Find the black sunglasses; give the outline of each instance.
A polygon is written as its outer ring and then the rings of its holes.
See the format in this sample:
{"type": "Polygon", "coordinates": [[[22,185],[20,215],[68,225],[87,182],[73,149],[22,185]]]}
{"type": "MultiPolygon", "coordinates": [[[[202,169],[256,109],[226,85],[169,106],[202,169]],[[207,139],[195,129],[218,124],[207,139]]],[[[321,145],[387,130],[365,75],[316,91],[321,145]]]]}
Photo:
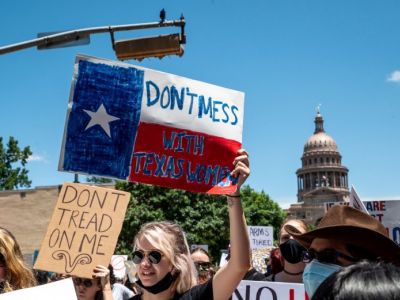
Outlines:
{"type": "Polygon", "coordinates": [[[302,260],[304,263],[308,263],[312,261],[313,259],[317,259],[318,261],[323,263],[338,264],[338,258],[340,257],[352,262],[356,262],[359,260],[355,258],[342,253],[333,249],[328,248],[330,249],[325,249],[319,252],[316,251],[312,249],[307,250],[303,252],[302,260]]]}
{"type": "Polygon", "coordinates": [[[148,261],[152,264],[157,264],[160,262],[163,255],[162,253],[156,250],[146,251],[141,250],[137,250],[132,253],[133,258],[132,259],[135,264],[140,264],[147,255],[148,261]]]}
{"type": "Polygon", "coordinates": [[[198,272],[201,271],[208,271],[211,267],[212,266],[210,262],[206,262],[198,261],[199,262],[194,262],[194,264],[198,272]]]}
{"type": "Polygon", "coordinates": [[[83,285],[87,288],[90,288],[93,284],[92,280],[88,279],[86,279],[75,277],[77,278],[73,278],[73,282],[76,286],[83,285]]]}

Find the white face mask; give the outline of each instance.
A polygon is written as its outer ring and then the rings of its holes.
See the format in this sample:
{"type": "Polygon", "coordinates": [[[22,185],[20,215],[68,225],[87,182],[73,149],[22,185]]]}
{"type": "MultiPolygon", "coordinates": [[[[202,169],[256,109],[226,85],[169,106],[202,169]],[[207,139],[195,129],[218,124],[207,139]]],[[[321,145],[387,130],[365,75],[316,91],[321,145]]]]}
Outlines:
{"type": "Polygon", "coordinates": [[[306,265],[303,274],[303,280],[304,286],[309,298],[311,298],[319,286],[325,279],[338,270],[340,270],[342,267],[336,264],[322,263],[315,259],[306,265]]]}

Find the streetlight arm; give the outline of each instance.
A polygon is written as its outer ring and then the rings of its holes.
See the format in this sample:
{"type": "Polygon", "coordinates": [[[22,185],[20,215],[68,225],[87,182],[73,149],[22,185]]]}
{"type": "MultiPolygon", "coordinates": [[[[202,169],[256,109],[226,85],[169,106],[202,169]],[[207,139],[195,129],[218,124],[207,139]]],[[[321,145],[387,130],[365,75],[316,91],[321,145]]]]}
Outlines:
{"type": "Polygon", "coordinates": [[[182,18],[177,20],[147,23],[109,26],[86,28],[68,31],[63,32],[46,36],[39,38],[26,41],[19,43],[4,46],[0,48],[0,55],[24,49],[36,46],[45,46],[51,44],[60,44],[78,40],[90,36],[90,34],[95,34],[99,33],[110,32],[134,30],[154,28],[165,27],[170,27],[175,26],[180,27],[184,27],[186,21],[182,18]]]}

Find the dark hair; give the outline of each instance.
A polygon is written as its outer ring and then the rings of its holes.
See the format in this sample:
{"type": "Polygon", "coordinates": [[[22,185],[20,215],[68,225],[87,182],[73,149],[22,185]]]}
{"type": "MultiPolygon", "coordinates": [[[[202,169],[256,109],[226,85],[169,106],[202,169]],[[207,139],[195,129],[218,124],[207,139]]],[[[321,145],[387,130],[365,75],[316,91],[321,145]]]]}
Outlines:
{"type": "Polygon", "coordinates": [[[192,254],[196,252],[200,252],[204,254],[211,260],[210,254],[203,248],[201,247],[194,247],[196,248],[192,249],[190,253],[192,254]]]}
{"type": "Polygon", "coordinates": [[[33,272],[36,279],[38,285],[48,284],[46,283],[48,283],[50,279],[49,274],[47,271],[38,270],[34,270],[33,272]]]}
{"type": "Polygon", "coordinates": [[[97,300],[102,300],[104,299],[103,294],[103,290],[101,282],[101,279],[100,278],[95,278],[98,280],[96,280],[99,287],[100,285],[100,290],[96,292],[95,297],[94,299],[97,300]]]}
{"type": "Polygon", "coordinates": [[[110,264],[109,263],[108,268],[110,272],[109,274],[110,280],[111,285],[112,285],[116,282],[116,278],[113,270],[114,270],[113,266],[110,264]]]}
{"type": "Polygon", "coordinates": [[[349,299],[360,300],[371,300],[380,299],[391,300],[400,299],[400,268],[390,263],[380,262],[373,262],[364,260],[356,264],[345,267],[337,271],[327,278],[317,289],[311,300],[345,300],[349,299]]]}

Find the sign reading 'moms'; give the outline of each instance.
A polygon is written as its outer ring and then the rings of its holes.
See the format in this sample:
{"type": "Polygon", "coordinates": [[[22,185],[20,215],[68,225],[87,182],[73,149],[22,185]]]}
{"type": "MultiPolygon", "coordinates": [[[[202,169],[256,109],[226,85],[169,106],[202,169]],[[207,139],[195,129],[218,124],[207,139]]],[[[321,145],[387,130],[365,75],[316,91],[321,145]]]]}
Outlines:
{"type": "Polygon", "coordinates": [[[82,56],[78,56],[76,60],[59,165],[60,170],[128,180],[194,191],[221,194],[235,190],[235,181],[230,175],[237,150],[241,148],[244,106],[244,93],[169,74],[121,63],[82,56]]]}

